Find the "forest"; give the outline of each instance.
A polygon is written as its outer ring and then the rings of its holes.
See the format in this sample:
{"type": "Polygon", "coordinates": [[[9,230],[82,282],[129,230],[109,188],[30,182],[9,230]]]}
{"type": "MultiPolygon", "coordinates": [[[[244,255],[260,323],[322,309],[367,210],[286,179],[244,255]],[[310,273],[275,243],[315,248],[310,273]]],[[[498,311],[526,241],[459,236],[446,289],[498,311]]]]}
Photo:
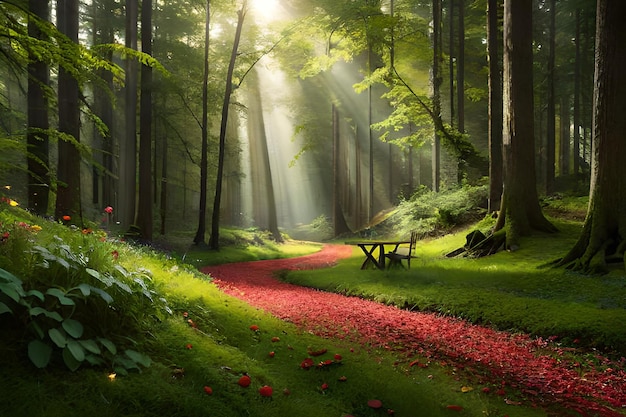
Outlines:
{"type": "Polygon", "coordinates": [[[491,246],[505,239],[507,248],[516,248],[518,237],[532,230],[556,231],[541,213],[539,198],[565,192],[592,195],[584,236],[562,263],[586,268],[599,251],[605,258],[623,258],[625,224],[621,157],[624,150],[620,120],[615,115],[624,89],[618,75],[622,62],[615,22],[597,15],[596,1],[523,1],[508,5],[500,1],[459,1],[370,0],[343,2],[320,0],[261,1],[87,1],[30,2],[2,1],[2,125],[0,175],[6,196],[26,201],[28,210],[79,226],[103,225],[146,242],[178,230],[195,231],[193,242],[218,250],[220,226],[255,227],[270,231],[276,240],[314,222],[328,224],[331,237],[366,231],[400,202],[423,190],[440,191],[489,183],[482,206],[499,216],[491,246]]]}
{"type": "Polygon", "coordinates": [[[0,0],[0,415],[37,417],[198,416],[396,416],[623,417],[626,409],[626,163],[626,47],[625,0],[131,0],[0,0]],[[384,251],[382,242],[408,245],[408,255],[384,251]],[[379,245],[378,265],[364,243],[379,245]]]}

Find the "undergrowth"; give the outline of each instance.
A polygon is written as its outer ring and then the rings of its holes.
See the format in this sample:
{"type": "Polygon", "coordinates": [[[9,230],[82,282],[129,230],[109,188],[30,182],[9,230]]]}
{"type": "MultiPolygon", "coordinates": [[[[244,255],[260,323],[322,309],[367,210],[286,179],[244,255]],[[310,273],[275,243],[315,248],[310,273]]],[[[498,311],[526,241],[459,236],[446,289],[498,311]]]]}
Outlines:
{"type": "MultiPolygon", "coordinates": [[[[367,405],[370,399],[382,401],[384,412],[397,415],[448,416],[451,406],[461,407],[472,415],[545,416],[543,410],[521,406],[510,408],[498,397],[470,389],[452,370],[433,362],[424,368],[409,366],[409,358],[399,360],[387,351],[322,339],[303,332],[219,291],[208,276],[201,275],[187,262],[146,247],[136,247],[91,230],[80,230],[32,216],[12,206],[0,209],[0,266],[2,272],[0,319],[0,415],[37,417],[72,416],[242,416],[377,416],[382,412],[367,405]],[[306,370],[301,366],[312,350],[328,352],[317,358],[333,365],[306,370]],[[28,350],[34,339],[51,349],[48,361],[28,350]],[[250,376],[250,386],[244,387],[238,383],[243,376],[250,376]],[[267,396],[267,386],[273,388],[272,397],[267,396]]],[[[233,259],[277,256],[283,246],[264,252],[258,244],[259,252],[232,251],[233,259]]],[[[288,253],[310,252],[320,246],[292,244],[284,249],[288,253]]],[[[188,252],[217,264],[224,253],[203,254],[199,249],[188,252]]]]}

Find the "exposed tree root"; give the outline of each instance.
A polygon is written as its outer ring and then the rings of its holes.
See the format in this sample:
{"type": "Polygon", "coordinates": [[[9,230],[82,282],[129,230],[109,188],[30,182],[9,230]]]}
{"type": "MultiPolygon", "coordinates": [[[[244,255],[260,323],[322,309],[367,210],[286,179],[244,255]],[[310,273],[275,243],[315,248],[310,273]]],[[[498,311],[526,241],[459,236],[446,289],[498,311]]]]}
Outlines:
{"type": "Polygon", "coordinates": [[[506,233],[503,231],[499,231],[486,236],[478,230],[475,230],[466,235],[466,244],[463,246],[445,255],[448,257],[454,257],[462,255],[466,257],[482,257],[494,254],[500,250],[504,249],[506,240],[506,233]]]}

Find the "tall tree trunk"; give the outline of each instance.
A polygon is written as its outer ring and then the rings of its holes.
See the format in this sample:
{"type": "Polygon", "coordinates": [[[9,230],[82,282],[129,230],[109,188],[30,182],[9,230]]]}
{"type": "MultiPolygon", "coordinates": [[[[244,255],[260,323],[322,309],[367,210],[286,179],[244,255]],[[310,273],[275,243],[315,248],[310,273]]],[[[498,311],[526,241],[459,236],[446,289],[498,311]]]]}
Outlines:
{"type": "Polygon", "coordinates": [[[532,20],[533,0],[504,0],[504,44],[503,93],[504,109],[503,138],[504,168],[504,189],[501,212],[494,230],[501,230],[506,226],[507,247],[514,250],[518,245],[520,236],[528,234],[534,229],[553,233],[557,229],[545,218],[540,208],[536,186],[533,110],[532,43],[532,20]]]}
{"type": "Polygon", "coordinates": [[[559,111],[560,142],[559,162],[560,168],[560,176],[568,176],[570,172],[570,132],[569,97],[565,92],[561,95],[559,111]]]}
{"type": "MultiPolygon", "coordinates": [[[[119,202],[118,219],[123,227],[127,228],[133,223],[136,209],[137,153],[137,139],[136,135],[137,127],[137,70],[138,66],[136,58],[129,56],[126,60],[125,77],[125,131],[124,136],[120,143],[120,167],[118,188],[119,192],[119,202]]],[[[138,0],[126,0],[126,32],[125,47],[136,50],[137,44],[138,0]]]]}
{"type": "Polygon", "coordinates": [[[455,47],[454,36],[455,32],[454,18],[455,0],[449,0],[448,12],[449,18],[449,34],[448,39],[449,47],[448,56],[449,78],[449,97],[450,125],[455,126],[455,118],[456,114],[455,109],[455,63],[455,47]]]}
{"type": "Polygon", "coordinates": [[[210,0],[206,0],[205,28],[204,65],[202,87],[202,115],[201,138],[200,184],[200,197],[198,215],[198,225],[194,241],[195,245],[205,243],[206,223],[207,195],[208,171],[208,90],[209,66],[209,53],[210,31],[210,0]]]}
{"type": "MultiPolygon", "coordinates": [[[[59,131],[70,136],[72,140],[60,140],[58,144],[58,154],[57,195],[55,215],[58,219],[69,215],[73,224],[81,224],[80,217],[82,216],[81,209],[80,170],[80,153],[77,146],[80,139],[79,89],[77,80],[62,67],[59,68],[58,83],[59,131]]],[[[78,0],[57,0],[57,25],[60,31],[73,42],[78,43],[78,0]]]]}
{"type": "Polygon", "coordinates": [[[238,12],[238,18],[235,36],[228,69],[222,111],[220,130],[218,161],[218,166],[216,178],[215,194],[212,217],[211,234],[209,241],[209,247],[214,250],[219,250],[219,236],[220,216],[221,198],[224,168],[225,144],[229,108],[233,87],[232,79],[244,20],[247,10],[247,0],[244,0],[240,10],[238,12]]]}
{"type": "MultiPolygon", "coordinates": [[[[94,127],[94,142],[101,155],[100,159],[101,167],[93,167],[94,182],[93,199],[94,204],[100,204],[102,208],[108,206],[117,207],[114,197],[113,182],[113,154],[114,150],[113,143],[113,105],[109,95],[113,90],[113,76],[111,72],[106,70],[100,70],[99,75],[107,87],[94,86],[94,110],[103,123],[110,130],[105,134],[94,127]],[[99,186],[103,187],[100,193],[99,186]]],[[[93,2],[93,29],[94,45],[115,43],[111,17],[116,11],[115,3],[110,1],[93,2]]],[[[105,59],[111,61],[112,53],[106,51],[105,59]]]]}
{"type": "MultiPolygon", "coordinates": [[[[28,123],[27,143],[30,156],[28,158],[28,208],[38,215],[45,216],[47,212],[49,200],[50,177],[49,172],[49,140],[47,132],[49,128],[48,109],[48,101],[44,91],[49,84],[49,69],[47,64],[31,56],[28,65],[28,107],[27,111],[28,123]]],[[[43,22],[49,21],[49,3],[38,0],[29,0],[29,9],[31,13],[43,22]]],[[[28,24],[28,32],[31,37],[43,40],[44,36],[34,18],[30,16],[28,24]]]]}
{"type": "Polygon", "coordinates": [[[574,128],[573,137],[574,156],[573,161],[573,172],[576,179],[579,179],[580,169],[580,162],[581,158],[580,147],[580,132],[581,124],[580,117],[581,73],[581,38],[580,22],[581,16],[580,9],[577,7],[575,14],[575,41],[574,86],[573,119],[573,124],[574,128]]]}
{"type": "Polygon", "coordinates": [[[546,144],[545,189],[546,194],[551,195],[554,191],[555,170],[556,156],[556,121],[555,72],[555,51],[556,27],[555,23],[556,17],[556,0],[550,0],[549,54],[547,66],[547,108],[546,123],[547,127],[546,144]]]}
{"type": "Polygon", "coordinates": [[[168,191],[167,187],[168,181],[168,148],[167,131],[164,125],[162,131],[162,149],[161,164],[160,197],[160,201],[159,205],[160,209],[160,231],[161,235],[165,235],[166,229],[167,199],[168,191]]]}
{"type": "MultiPolygon", "coordinates": [[[[442,59],[441,40],[442,5],[440,0],[433,0],[432,7],[432,14],[433,26],[432,30],[433,62],[431,73],[432,98],[433,114],[434,118],[441,118],[441,110],[440,87],[442,82],[440,72],[440,64],[442,59]]],[[[441,170],[441,140],[436,126],[433,140],[432,155],[432,189],[437,192],[440,188],[441,170]]]]}
{"type": "Polygon", "coordinates": [[[489,173],[490,183],[488,209],[490,213],[500,209],[503,186],[502,121],[502,89],[500,53],[499,52],[501,44],[499,34],[499,12],[502,4],[500,0],[488,0],[487,22],[488,40],[487,44],[488,52],[489,80],[489,125],[488,129],[489,145],[489,173]]]}
{"type": "Polygon", "coordinates": [[[622,18],[626,15],[626,2],[610,0],[597,0],[596,58],[594,84],[594,108],[592,160],[589,208],[580,238],[571,250],[558,264],[586,271],[594,271],[598,268],[604,269],[607,261],[615,260],[625,263],[626,233],[626,168],[626,141],[623,136],[626,131],[626,118],[623,114],[623,110],[626,106],[626,44],[626,27],[622,18]]]}
{"type": "Polygon", "coordinates": [[[464,92],[464,81],[465,59],[465,0],[459,0],[458,27],[458,50],[456,64],[456,74],[457,110],[457,128],[462,134],[465,130],[464,115],[465,110],[464,101],[465,97],[464,92]]]}
{"type": "Polygon", "coordinates": [[[340,167],[342,161],[340,149],[340,137],[339,114],[336,105],[332,104],[331,113],[332,111],[333,159],[333,217],[334,235],[339,236],[350,231],[344,215],[341,200],[341,194],[343,190],[340,184],[347,181],[345,175],[341,178],[343,172],[340,167]]]}
{"type": "MultiPolygon", "coordinates": [[[[153,177],[152,169],[152,67],[144,64],[141,68],[140,126],[139,161],[139,189],[138,208],[135,223],[139,228],[142,240],[152,241],[153,228],[152,203],[153,205],[152,186],[153,177]]],[[[148,55],[152,55],[152,0],[143,0],[142,6],[141,29],[141,38],[142,52],[148,55]]]]}

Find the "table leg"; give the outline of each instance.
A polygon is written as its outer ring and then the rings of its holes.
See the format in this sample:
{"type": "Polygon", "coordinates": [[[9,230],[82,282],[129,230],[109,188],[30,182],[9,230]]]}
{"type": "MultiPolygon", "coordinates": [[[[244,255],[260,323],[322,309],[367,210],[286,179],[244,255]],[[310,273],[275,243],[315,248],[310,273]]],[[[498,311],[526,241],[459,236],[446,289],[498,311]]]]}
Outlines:
{"type": "Polygon", "coordinates": [[[382,270],[384,270],[386,261],[385,254],[384,244],[380,244],[379,247],[379,253],[378,268],[382,270]]]}
{"type": "MultiPolygon", "coordinates": [[[[361,267],[361,269],[366,269],[370,261],[376,268],[381,269],[380,262],[375,258],[373,254],[376,249],[380,246],[374,243],[369,250],[364,244],[357,245],[360,247],[366,256],[366,258],[361,267]]],[[[383,255],[383,263],[384,261],[384,253],[383,255]]],[[[380,253],[379,256],[380,259],[380,253]]]]}

